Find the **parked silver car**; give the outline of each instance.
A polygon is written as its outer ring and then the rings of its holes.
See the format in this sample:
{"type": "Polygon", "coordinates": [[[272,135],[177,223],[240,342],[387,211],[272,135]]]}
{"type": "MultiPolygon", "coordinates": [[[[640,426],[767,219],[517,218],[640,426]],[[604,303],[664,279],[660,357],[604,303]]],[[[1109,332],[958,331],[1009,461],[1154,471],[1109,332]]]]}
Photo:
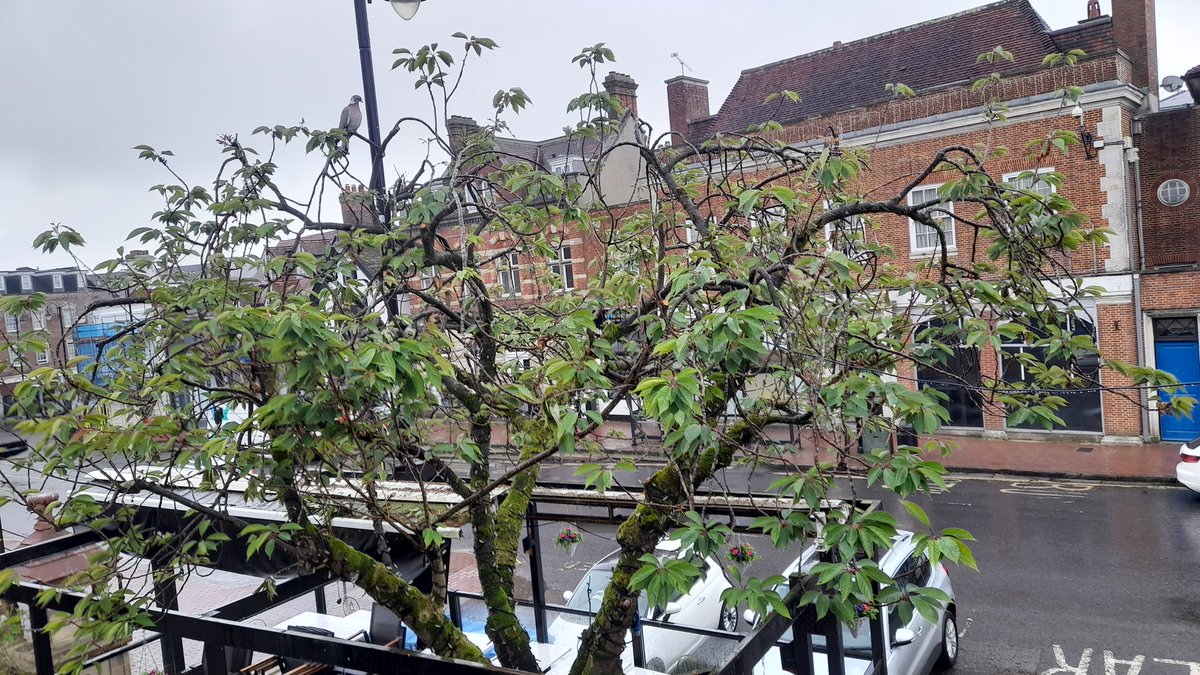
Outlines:
{"type": "MultiPolygon", "coordinates": [[[[655,552],[660,558],[689,556],[702,572],[687,593],[677,594],[661,609],[648,609],[644,592],[639,597],[639,614],[644,617],[679,625],[734,631],[739,623],[737,606],[726,606],[719,597],[730,585],[722,572],[721,565],[713,558],[703,558],[691,551],[682,549],[678,540],[665,540],[658,545],[655,552]]],[[[665,673],[686,672],[705,666],[692,655],[705,638],[697,634],[648,626],[643,629],[643,636],[646,670],[665,673]]],[[[594,613],[598,611],[621,551],[614,551],[592,567],[573,591],[564,593],[568,607],[594,613]]],[[[590,621],[590,617],[562,614],[548,627],[552,643],[576,648],[581,633],[590,621]]],[[[632,647],[627,646],[622,655],[626,672],[634,671],[632,647]]]]}
{"type": "MultiPolygon", "coordinates": [[[[952,586],[944,565],[932,565],[924,554],[916,555],[912,532],[901,531],[879,562],[882,571],[902,583],[939,589],[952,599],[945,607],[938,611],[936,622],[931,622],[915,611],[908,624],[901,624],[898,610],[893,608],[882,616],[885,634],[889,638],[885,647],[888,673],[892,675],[923,675],[935,668],[942,670],[954,667],[958,657],[957,607],[952,586]]],[[[871,658],[871,645],[868,621],[864,617],[855,628],[843,624],[842,635],[845,654],[845,672],[849,675],[865,672],[871,658]]],[[[810,570],[818,561],[817,548],[812,545],[784,571],[784,576],[810,570]]],[[[778,648],[772,650],[753,672],[760,675],[784,673],[778,648]]],[[[828,665],[822,654],[814,654],[814,666],[818,674],[827,672],[828,665]]],[[[813,643],[819,652],[824,650],[824,637],[814,636],[813,643]]],[[[753,625],[759,618],[747,610],[745,619],[753,625]]],[[[789,632],[783,639],[790,642],[791,637],[789,632]]],[[[786,593],[786,585],[776,590],[786,593]]]]}

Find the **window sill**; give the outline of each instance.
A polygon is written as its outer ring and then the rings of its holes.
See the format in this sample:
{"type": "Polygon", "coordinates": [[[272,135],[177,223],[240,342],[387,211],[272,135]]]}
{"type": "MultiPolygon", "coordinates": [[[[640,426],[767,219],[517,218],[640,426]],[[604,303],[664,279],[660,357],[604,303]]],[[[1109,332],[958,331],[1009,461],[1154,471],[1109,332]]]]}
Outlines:
{"type": "MultiPolygon", "coordinates": [[[[913,260],[922,259],[927,259],[940,257],[939,249],[935,248],[929,249],[921,249],[917,251],[910,252],[909,258],[913,260]]],[[[957,247],[953,246],[946,249],[947,255],[950,256],[956,256],[958,252],[957,247]]]]}

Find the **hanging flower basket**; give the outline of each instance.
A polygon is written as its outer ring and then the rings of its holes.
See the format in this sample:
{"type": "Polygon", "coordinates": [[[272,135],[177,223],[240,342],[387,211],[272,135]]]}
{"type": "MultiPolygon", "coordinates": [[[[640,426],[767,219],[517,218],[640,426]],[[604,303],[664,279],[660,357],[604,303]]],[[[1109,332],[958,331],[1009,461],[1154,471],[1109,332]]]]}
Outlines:
{"type": "Polygon", "coordinates": [[[729,546],[725,557],[729,560],[742,565],[748,564],[760,558],[759,557],[754,547],[748,544],[736,544],[729,546]]]}
{"type": "Polygon", "coordinates": [[[583,539],[583,534],[579,531],[569,526],[565,526],[558,534],[556,538],[556,544],[560,547],[567,551],[569,555],[573,557],[576,547],[583,539]]]}
{"type": "Polygon", "coordinates": [[[856,616],[860,618],[876,619],[879,615],[879,607],[874,603],[863,603],[855,606],[856,616]]]}
{"type": "Polygon", "coordinates": [[[856,619],[850,624],[849,629],[852,636],[857,637],[863,628],[867,626],[867,620],[876,620],[879,616],[879,606],[874,603],[861,603],[854,606],[856,619]]]}

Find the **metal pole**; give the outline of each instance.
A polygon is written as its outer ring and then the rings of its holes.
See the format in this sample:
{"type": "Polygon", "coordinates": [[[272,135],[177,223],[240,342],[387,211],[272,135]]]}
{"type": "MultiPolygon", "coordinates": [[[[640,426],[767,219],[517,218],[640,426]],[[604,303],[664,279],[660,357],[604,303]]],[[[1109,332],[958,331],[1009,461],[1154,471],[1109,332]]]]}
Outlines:
{"type": "Polygon", "coordinates": [[[635,612],[633,624],[631,629],[634,665],[637,668],[646,668],[643,635],[643,630],[640,620],[640,615],[635,612]]]}
{"type": "Polygon", "coordinates": [[[37,675],[54,675],[55,668],[50,634],[46,630],[48,620],[46,608],[30,602],[29,606],[29,615],[34,654],[35,667],[37,675]]]}
{"type": "Polygon", "coordinates": [[[530,502],[528,509],[526,521],[528,530],[526,552],[530,559],[531,579],[534,611],[536,641],[544,643],[549,642],[546,618],[546,609],[543,568],[538,524],[536,503],[530,502]]]}
{"type": "Polygon", "coordinates": [[[314,595],[316,612],[322,614],[328,614],[327,605],[327,601],[325,593],[325,587],[321,586],[313,591],[314,595]]]}
{"type": "MultiPolygon", "coordinates": [[[[366,16],[366,0],[354,0],[354,6],[361,72],[366,110],[368,138],[371,146],[372,169],[370,188],[375,191],[377,200],[382,201],[383,189],[381,143],[377,102],[368,24],[366,16]]],[[[378,215],[382,217],[384,215],[381,210],[378,215]]]]}
{"type": "MultiPolygon", "coordinates": [[[[383,151],[379,125],[379,117],[371,52],[369,30],[366,14],[366,0],[354,0],[354,6],[364,101],[366,107],[367,129],[370,146],[372,164],[370,188],[375,193],[377,225],[384,225],[390,220],[385,193],[382,160],[383,151]]],[[[401,314],[400,304],[394,294],[389,294],[386,303],[389,318],[393,319],[401,314]]]]}
{"type": "MultiPolygon", "coordinates": [[[[159,552],[151,561],[151,568],[154,579],[153,588],[156,602],[161,610],[178,610],[178,591],[173,573],[169,568],[164,568],[158,560],[159,552]]],[[[169,675],[180,675],[186,668],[185,658],[183,649],[182,638],[174,635],[167,631],[162,634],[160,642],[164,668],[169,675]]]]}

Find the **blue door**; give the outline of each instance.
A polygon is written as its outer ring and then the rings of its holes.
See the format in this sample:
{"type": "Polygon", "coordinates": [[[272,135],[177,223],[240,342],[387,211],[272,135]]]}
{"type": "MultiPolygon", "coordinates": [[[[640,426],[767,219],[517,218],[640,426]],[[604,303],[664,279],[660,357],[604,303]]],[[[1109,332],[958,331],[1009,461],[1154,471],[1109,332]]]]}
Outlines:
{"type": "MultiPolygon", "coordinates": [[[[1158,369],[1169,372],[1181,383],[1200,383],[1200,344],[1198,344],[1196,318],[1155,319],[1154,324],[1156,365],[1158,369]]],[[[1167,415],[1160,416],[1161,438],[1165,441],[1189,441],[1200,436],[1200,406],[1197,406],[1190,417],[1167,415]]],[[[1164,391],[1159,394],[1165,402],[1175,395],[1185,394],[1200,401],[1200,385],[1194,384],[1172,394],[1164,391]]]]}

